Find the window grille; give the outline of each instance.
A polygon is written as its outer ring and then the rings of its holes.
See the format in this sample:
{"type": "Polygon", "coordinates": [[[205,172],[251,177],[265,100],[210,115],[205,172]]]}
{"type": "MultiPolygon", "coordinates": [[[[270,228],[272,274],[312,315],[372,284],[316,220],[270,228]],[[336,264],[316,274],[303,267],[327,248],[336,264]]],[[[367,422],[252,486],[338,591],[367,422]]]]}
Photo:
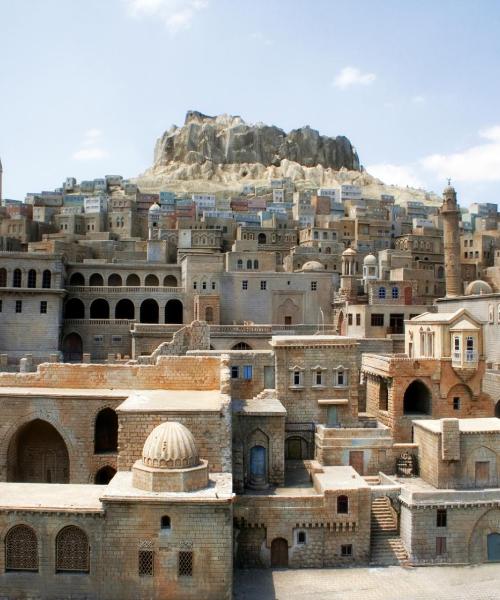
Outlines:
{"type": "Polygon", "coordinates": [[[38,543],[36,533],[30,527],[23,525],[19,525],[10,529],[5,538],[5,571],[38,571],[38,543]]]}
{"type": "Polygon", "coordinates": [[[139,545],[138,560],[138,572],[139,576],[154,576],[154,556],[153,543],[150,541],[144,541],[139,545]]]}
{"type": "Polygon", "coordinates": [[[57,536],[56,541],[56,572],[70,571],[73,572],[89,572],[89,547],[88,538],[85,532],[77,526],[68,526],[61,530],[57,536]]]}
{"type": "Polygon", "coordinates": [[[178,575],[181,577],[192,577],[193,573],[193,553],[189,551],[180,551],[178,557],[178,575]]]}

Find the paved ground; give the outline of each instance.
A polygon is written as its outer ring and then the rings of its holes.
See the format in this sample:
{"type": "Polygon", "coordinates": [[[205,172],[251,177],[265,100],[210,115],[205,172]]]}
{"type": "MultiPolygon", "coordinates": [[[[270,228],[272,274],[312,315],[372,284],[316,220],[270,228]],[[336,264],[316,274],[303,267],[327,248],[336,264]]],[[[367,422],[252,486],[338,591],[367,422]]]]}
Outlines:
{"type": "Polygon", "coordinates": [[[242,570],[236,571],[234,599],[239,600],[418,600],[500,600],[500,563],[461,567],[431,567],[409,568],[396,567],[376,568],[277,570],[242,570]]]}

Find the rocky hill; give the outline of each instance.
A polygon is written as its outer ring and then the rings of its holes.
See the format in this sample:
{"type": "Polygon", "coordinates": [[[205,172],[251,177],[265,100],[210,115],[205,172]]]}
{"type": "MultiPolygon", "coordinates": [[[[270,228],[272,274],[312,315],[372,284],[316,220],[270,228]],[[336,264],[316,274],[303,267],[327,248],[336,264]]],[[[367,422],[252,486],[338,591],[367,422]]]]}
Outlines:
{"type": "Polygon", "coordinates": [[[440,201],[437,197],[422,190],[389,186],[365,172],[361,166],[357,153],[348,138],[342,136],[332,137],[324,136],[308,126],[293,130],[288,133],[277,127],[260,123],[248,124],[239,116],[222,115],[211,117],[196,111],[188,111],[183,127],[173,126],[158,139],[155,146],[153,166],[135,180],[143,191],[155,192],[164,189],[180,192],[225,192],[229,194],[238,194],[244,184],[267,187],[270,179],[287,177],[292,180],[297,188],[337,186],[342,183],[352,183],[363,186],[366,197],[378,197],[382,194],[393,194],[397,201],[404,200],[440,201]]]}

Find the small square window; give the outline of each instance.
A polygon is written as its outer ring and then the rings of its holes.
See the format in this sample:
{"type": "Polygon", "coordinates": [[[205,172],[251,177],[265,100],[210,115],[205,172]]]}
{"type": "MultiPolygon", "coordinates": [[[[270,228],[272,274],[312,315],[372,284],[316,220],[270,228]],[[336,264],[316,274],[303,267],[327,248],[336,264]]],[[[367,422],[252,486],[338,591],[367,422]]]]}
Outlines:
{"type": "Polygon", "coordinates": [[[311,291],[316,291],[317,289],[317,283],[316,281],[312,281],[311,284],[311,291]]]}
{"type": "Polygon", "coordinates": [[[96,335],[95,337],[94,335],[94,342],[97,343],[102,343],[104,339],[104,336],[100,335],[96,335]]]}
{"type": "Polygon", "coordinates": [[[261,280],[260,283],[260,289],[262,290],[266,290],[267,288],[267,282],[263,280],[261,280]]]}
{"type": "Polygon", "coordinates": [[[239,377],[239,366],[231,366],[231,378],[234,379],[238,379],[239,377]]]}
{"type": "Polygon", "coordinates": [[[297,532],[297,544],[306,544],[306,532],[304,531],[301,531],[297,532]]]}
{"type": "Polygon", "coordinates": [[[246,380],[251,380],[253,376],[253,369],[252,365],[247,365],[243,366],[243,379],[246,380]]]}
{"type": "Polygon", "coordinates": [[[193,553],[189,551],[180,551],[178,557],[178,577],[192,577],[193,573],[193,553]]]}
{"type": "Polygon", "coordinates": [[[458,397],[454,397],[453,400],[453,409],[456,410],[460,410],[460,398],[458,397]]]}
{"type": "Polygon", "coordinates": [[[351,557],[352,555],[352,544],[343,544],[345,545],[341,545],[341,556],[344,557],[351,557]]]}
{"type": "Polygon", "coordinates": [[[15,312],[18,313],[22,313],[22,301],[20,300],[16,300],[15,305],[15,312]]]}
{"type": "Polygon", "coordinates": [[[242,283],[242,288],[243,290],[247,290],[248,288],[248,282],[247,280],[243,280],[242,283]]]}
{"type": "Polygon", "coordinates": [[[40,304],[40,313],[43,314],[47,314],[47,301],[41,301],[40,304]]]}
{"type": "Polygon", "coordinates": [[[112,343],[114,344],[118,344],[122,342],[122,336],[113,335],[111,339],[112,343]]]}

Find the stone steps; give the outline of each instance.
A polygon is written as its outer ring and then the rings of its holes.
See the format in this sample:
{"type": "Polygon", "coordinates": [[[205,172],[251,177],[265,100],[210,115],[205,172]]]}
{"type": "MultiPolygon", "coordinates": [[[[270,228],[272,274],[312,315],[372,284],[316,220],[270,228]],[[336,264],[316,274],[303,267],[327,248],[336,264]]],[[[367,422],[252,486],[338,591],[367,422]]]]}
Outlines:
{"type": "Polygon", "coordinates": [[[372,501],[371,524],[371,553],[370,564],[384,566],[404,564],[407,560],[407,554],[398,532],[397,522],[391,509],[389,499],[385,498],[377,498],[372,501]]]}

